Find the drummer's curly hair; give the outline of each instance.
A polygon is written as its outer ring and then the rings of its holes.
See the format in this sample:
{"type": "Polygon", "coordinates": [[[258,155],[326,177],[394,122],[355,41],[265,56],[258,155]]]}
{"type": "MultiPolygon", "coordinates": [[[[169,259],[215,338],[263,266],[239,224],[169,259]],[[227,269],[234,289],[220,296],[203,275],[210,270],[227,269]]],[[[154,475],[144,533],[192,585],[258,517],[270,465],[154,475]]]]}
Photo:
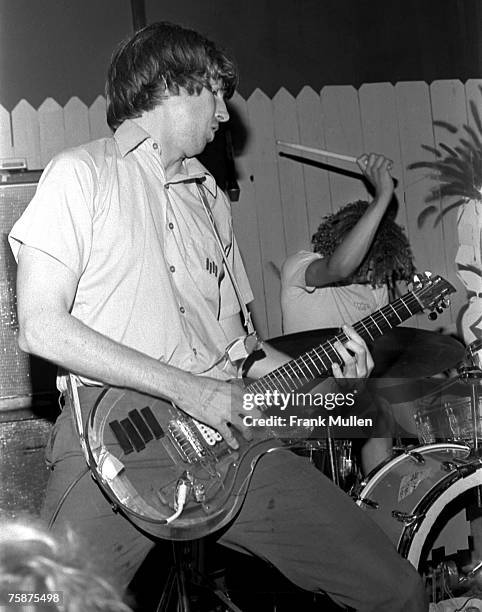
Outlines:
{"type": "MultiPolygon", "coordinates": [[[[367,279],[373,287],[385,284],[392,288],[397,280],[411,281],[415,272],[412,252],[407,238],[403,229],[393,220],[393,215],[389,208],[380,224],[373,242],[364,259],[351,278],[355,276],[367,279]]],[[[368,208],[369,202],[359,200],[344,206],[335,213],[324,217],[317,231],[312,238],[313,250],[325,256],[330,256],[348,233],[355,225],[368,208]]]]}

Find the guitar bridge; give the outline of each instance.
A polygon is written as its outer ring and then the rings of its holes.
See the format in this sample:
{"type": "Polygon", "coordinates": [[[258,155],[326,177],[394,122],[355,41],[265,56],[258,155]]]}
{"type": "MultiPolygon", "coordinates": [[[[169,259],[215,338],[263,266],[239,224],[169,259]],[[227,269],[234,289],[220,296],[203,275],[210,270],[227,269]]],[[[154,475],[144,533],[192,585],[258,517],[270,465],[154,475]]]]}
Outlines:
{"type": "Polygon", "coordinates": [[[181,419],[175,419],[169,423],[168,430],[172,442],[184,461],[188,463],[194,463],[203,459],[206,455],[206,451],[205,449],[199,440],[194,429],[187,420],[181,419]]]}

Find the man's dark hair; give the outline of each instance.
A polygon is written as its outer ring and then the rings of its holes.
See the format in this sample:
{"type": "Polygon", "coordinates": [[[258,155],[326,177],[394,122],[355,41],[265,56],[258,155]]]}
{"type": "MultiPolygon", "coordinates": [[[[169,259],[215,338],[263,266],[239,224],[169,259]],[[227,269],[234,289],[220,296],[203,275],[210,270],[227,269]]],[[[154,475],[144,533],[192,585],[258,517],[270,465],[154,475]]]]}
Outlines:
{"type": "Polygon", "coordinates": [[[106,86],[107,108],[107,122],[114,131],[127,119],[140,117],[145,111],[151,110],[170,94],[177,95],[180,88],[184,88],[189,95],[199,95],[204,87],[211,90],[211,81],[219,81],[224,91],[225,98],[231,97],[237,84],[238,75],[235,63],[225,52],[218,49],[214,43],[195,31],[167,22],[158,22],[145,27],[120,44],[114,52],[108,72],[106,86]]]}

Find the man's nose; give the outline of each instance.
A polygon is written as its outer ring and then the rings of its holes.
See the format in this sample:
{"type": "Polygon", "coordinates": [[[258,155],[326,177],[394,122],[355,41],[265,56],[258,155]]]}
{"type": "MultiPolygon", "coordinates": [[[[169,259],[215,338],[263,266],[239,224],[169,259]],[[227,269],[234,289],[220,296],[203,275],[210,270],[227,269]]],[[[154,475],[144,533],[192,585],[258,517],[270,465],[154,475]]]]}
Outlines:
{"type": "Polygon", "coordinates": [[[229,120],[229,113],[225,102],[224,99],[217,98],[216,109],[215,113],[216,119],[220,122],[225,122],[229,120]]]}

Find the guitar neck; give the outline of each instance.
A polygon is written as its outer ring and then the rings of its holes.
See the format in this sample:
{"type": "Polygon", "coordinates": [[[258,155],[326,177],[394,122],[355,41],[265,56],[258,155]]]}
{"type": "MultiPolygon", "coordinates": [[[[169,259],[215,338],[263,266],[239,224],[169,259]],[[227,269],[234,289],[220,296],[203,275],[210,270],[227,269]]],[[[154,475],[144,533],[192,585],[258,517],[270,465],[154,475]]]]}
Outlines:
{"type": "MultiPolygon", "coordinates": [[[[254,393],[264,393],[276,390],[285,393],[292,392],[320,376],[325,377],[331,373],[331,367],[333,363],[344,363],[334,345],[336,341],[346,342],[348,338],[344,332],[340,330],[340,333],[323,343],[311,349],[261,378],[254,381],[247,386],[248,391],[254,393]]],[[[356,332],[366,341],[373,340],[424,309],[424,305],[415,292],[410,292],[360,321],[353,325],[356,332]]]]}

